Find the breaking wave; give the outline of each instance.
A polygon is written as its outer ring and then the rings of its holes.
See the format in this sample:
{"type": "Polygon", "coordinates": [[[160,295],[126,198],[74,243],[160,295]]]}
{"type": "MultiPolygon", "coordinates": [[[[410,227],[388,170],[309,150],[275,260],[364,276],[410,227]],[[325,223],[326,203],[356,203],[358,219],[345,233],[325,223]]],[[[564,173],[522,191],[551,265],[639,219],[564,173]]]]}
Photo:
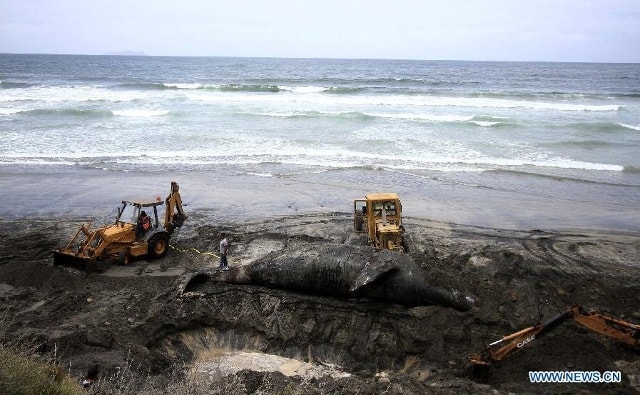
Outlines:
{"type": "Polygon", "coordinates": [[[45,117],[49,116],[64,117],[102,118],[115,116],[132,117],[151,117],[168,115],[171,111],[162,109],[136,109],[110,110],[94,109],[68,108],[57,109],[52,108],[48,109],[34,109],[30,110],[20,109],[0,109],[0,115],[22,115],[34,117],[45,117]]]}
{"type": "Polygon", "coordinates": [[[636,125],[625,124],[623,123],[618,123],[618,125],[624,128],[633,130],[638,131],[640,131],[640,124],[636,125]]]}
{"type": "Polygon", "coordinates": [[[4,81],[0,81],[0,89],[12,89],[27,88],[33,86],[33,84],[28,83],[16,82],[4,81]]]}
{"type": "Polygon", "coordinates": [[[40,117],[41,116],[77,117],[98,118],[110,117],[114,114],[108,110],[82,109],[80,108],[70,108],[54,109],[49,109],[18,110],[15,114],[40,117]]]}
{"type": "Polygon", "coordinates": [[[112,111],[113,115],[127,117],[151,117],[168,115],[170,111],[162,109],[126,109],[124,110],[116,110],[112,111]]]}

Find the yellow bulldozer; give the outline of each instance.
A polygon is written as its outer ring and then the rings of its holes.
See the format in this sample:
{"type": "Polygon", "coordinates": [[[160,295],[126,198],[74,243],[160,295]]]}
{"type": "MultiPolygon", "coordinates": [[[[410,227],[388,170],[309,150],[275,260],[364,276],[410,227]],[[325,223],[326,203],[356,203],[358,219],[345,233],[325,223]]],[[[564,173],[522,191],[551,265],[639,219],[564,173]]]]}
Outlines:
{"type": "Polygon", "coordinates": [[[368,236],[368,240],[378,249],[386,249],[408,252],[408,244],[404,232],[404,228],[402,224],[402,206],[399,198],[396,193],[370,193],[365,196],[365,199],[358,199],[354,200],[354,230],[357,232],[366,232],[368,236]]]}
{"type": "Polygon", "coordinates": [[[54,257],[54,265],[67,264],[83,267],[90,271],[100,262],[112,260],[124,265],[130,264],[133,259],[144,256],[155,259],[164,257],[168,253],[170,237],[176,229],[182,226],[188,215],[184,213],[178,182],[171,182],[171,188],[170,193],[163,203],[160,197],[155,200],[148,201],[140,200],[123,200],[114,224],[91,230],[91,221],[86,225],[82,225],[68,243],[63,247],[53,251],[54,257]],[[163,227],[159,226],[158,208],[166,203],[163,227]],[[145,211],[152,211],[152,215],[148,215],[145,211]]]}

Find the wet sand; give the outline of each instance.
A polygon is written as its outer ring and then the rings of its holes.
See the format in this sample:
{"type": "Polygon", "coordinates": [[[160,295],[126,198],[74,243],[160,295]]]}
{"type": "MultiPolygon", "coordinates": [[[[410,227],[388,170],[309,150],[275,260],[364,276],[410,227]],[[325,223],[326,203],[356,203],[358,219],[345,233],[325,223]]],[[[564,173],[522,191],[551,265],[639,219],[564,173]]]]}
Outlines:
{"type": "MultiPolygon", "coordinates": [[[[276,176],[238,175],[221,168],[219,172],[183,171],[111,171],[73,167],[21,166],[12,165],[0,167],[0,187],[4,192],[4,204],[0,209],[0,217],[5,219],[100,218],[107,222],[111,221],[122,199],[152,199],[168,196],[170,180],[181,184],[183,198],[188,210],[207,213],[212,223],[234,223],[256,219],[267,219],[279,216],[353,211],[353,200],[361,198],[370,192],[389,191],[397,192],[402,200],[405,215],[447,223],[499,229],[525,230],[536,229],[565,232],[569,231],[640,232],[640,212],[635,203],[637,196],[630,196],[624,205],[601,197],[607,190],[594,190],[589,197],[573,196],[570,191],[564,196],[555,196],[542,190],[534,193],[516,189],[510,191],[477,187],[476,183],[454,182],[438,178],[422,179],[409,175],[384,171],[348,170],[332,173],[304,174],[276,176]]],[[[494,177],[489,172],[481,177],[494,177]]]]}

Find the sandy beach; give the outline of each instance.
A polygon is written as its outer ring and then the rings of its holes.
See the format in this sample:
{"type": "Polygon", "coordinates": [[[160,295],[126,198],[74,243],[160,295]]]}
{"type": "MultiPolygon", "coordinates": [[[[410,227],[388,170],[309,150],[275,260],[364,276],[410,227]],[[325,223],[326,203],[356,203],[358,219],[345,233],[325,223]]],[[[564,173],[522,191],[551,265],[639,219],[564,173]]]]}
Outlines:
{"type": "Polygon", "coordinates": [[[455,213],[456,207],[404,198],[405,226],[411,238],[411,258],[423,269],[433,285],[455,288],[482,301],[468,313],[441,306],[411,307],[364,300],[349,300],[264,287],[221,284],[208,286],[190,297],[177,296],[181,281],[192,272],[217,266],[215,252],[219,233],[227,232],[231,242],[230,266],[246,265],[277,251],[304,251],[311,246],[364,246],[367,240],[353,232],[349,201],[380,185],[360,185],[351,189],[344,185],[289,183],[287,179],[254,178],[254,184],[232,183],[231,178],[194,180],[184,173],[181,188],[189,220],[171,241],[172,251],[159,261],[141,259],[128,266],[109,265],[89,275],[74,268],[53,267],[51,250],[64,244],[86,218],[109,223],[120,199],[168,193],[166,174],[127,177],[126,190],[120,174],[98,173],[73,184],[73,173],[57,178],[52,173],[28,171],[30,183],[21,183],[16,173],[1,182],[12,191],[0,215],[0,309],[6,312],[3,324],[4,337],[34,344],[43,356],[55,349],[60,362],[79,380],[94,363],[100,365],[105,387],[126,370],[132,393],[157,393],[188,384],[201,392],[233,388],[243,394],[260,390],[278,393],[297,387],[303,393],[536,393],[540,392],[633,393],[640,391],[638,352],[569,321],[530,346],[492,368],[487,378],[469,375],[468,356],[505,335],[547,319],[576,304],[635,323],[640,322],[638,267],[640,255],[640,234],[630,229],[587,228],[584,223],[571,229],[514,226],[539,217],[534,209],[522,210],[519,219],[494,219],[505,227],[469,223],[471,208],[455,213]],[[620,371],[623,382],[607,384],[534,384],[529,382],[528,371],[620,371]],[[270,194],[258,193],[267,186],[270,194]]]}

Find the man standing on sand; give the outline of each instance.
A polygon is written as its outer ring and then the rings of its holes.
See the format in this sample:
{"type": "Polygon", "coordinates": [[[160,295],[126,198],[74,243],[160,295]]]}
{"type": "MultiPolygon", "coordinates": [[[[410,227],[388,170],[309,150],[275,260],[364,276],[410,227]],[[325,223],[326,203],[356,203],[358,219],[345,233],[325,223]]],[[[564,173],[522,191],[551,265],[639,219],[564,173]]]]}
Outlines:
{"type": "Polygon", "coordinates": [[[228,242],[226,238],[226,234],[224,232],[220,234],[219,252],[220,254],[220,269],[223,270],[228,270],[227,254],[228,250],[228,242]]]}

